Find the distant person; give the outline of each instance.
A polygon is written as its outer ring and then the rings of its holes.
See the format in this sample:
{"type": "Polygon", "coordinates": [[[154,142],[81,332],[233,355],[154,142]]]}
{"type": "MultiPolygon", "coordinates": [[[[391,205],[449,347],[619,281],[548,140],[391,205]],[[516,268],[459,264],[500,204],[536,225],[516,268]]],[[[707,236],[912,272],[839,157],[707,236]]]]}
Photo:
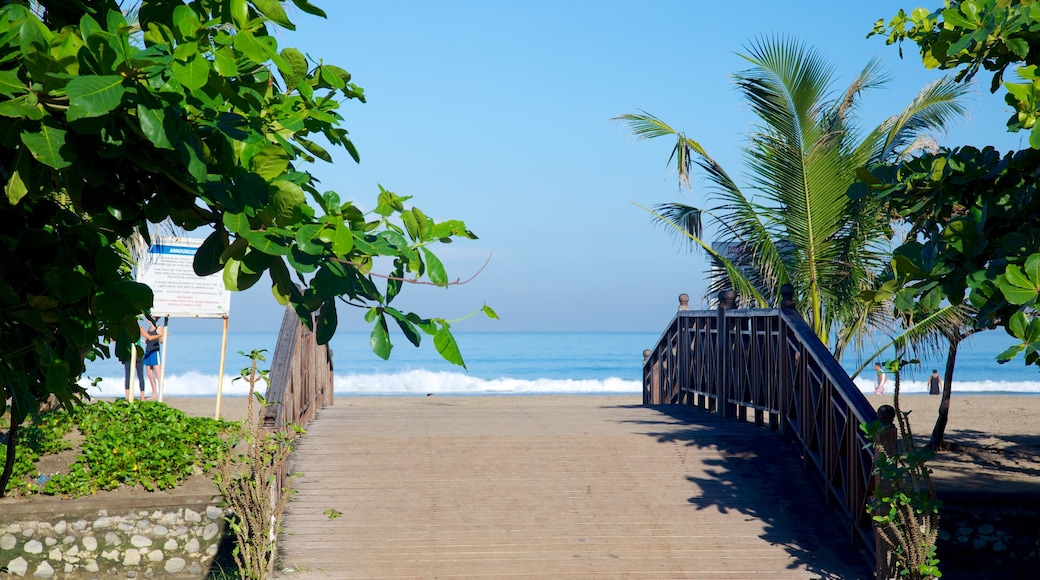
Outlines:
{"type": "Polygon", "coordinates": [[[939,395],[941,391],[942,385],[942,380],[938,374],[937,369],[933,369],[932,375],[929,378],[928,384],[929,386],[929,395],[939,395]]]}
{"type": "Polygon", "coordinates": [[[882,368],[881,363],[875,363],[874,368],[876,375],[876,382],[874,392],[875,395],[884,395],[884,388],[887,381],[887,377],[882,368]]]}
{"type": "MultiPolygon", "coordinates": [[[[158,389],[160,377],[160,351],[164,329],[155,325],[154,321],[149,320],[149,328],[141,327],[141,334],[146,340],[144,350],[144,362],[151,387],[151,396],[146,398],[158,400],[158,389]]],[[[144,387],[142,383],[142,392],[144,387]]]]}

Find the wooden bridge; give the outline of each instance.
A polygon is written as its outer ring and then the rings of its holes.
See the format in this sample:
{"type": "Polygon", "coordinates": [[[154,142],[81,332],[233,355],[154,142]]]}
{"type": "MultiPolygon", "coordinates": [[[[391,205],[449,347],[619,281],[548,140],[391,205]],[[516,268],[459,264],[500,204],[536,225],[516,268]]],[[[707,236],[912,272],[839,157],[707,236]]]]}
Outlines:
{"type": "MultiPolygon", "coordinates": [[[[804,323],[793,312],[733,310],[724,300],[719,312],[680,311],[654,348],[645,353],[643,401],[635,397],[433,397],[348,399],[322,411],[294,452],[290,471],[300,472],[280,539],[277,578],[811,578],[873,578],[873,540],[864,504],[871,485],[869,458],[853,422],[873,418],[865,399],[858,402],[827,361],[820,362],[804,323]]],[[[316,405],[293,403],[294,409],[316,405]]]]}

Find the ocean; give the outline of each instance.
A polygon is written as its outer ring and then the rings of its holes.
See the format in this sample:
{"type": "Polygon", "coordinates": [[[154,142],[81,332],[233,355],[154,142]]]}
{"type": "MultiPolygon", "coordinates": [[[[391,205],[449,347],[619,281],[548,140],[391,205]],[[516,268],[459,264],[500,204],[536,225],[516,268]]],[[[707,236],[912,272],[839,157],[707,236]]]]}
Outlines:
{"type": "MultiPolygon", "coordinates": [[[[337,396],[364,395],[404,396],[449,395],[624,394],[640,395],[642,351],[655,345],[660,333],[627,332],[603,333],[567,332],[457,332],[456,338],[468,367],[464,369],[442,361],[429,336],[418,349],[398,334],[390,360],[384,362],[370,351],[368,334],[341,332],[332,339],[337,396]]],[[[1001,366],[994,357],[1013,342],[1000,330],[983,333],[961,344],[953,389],[958,394],[1040,394],[1040,370],[1025,366],[1021,358],[1001,366]]],[[[178,333],[174,319],[169,339],[164,393],[168,396],[215,396],[218,385],[221,333],[178,333]]],[[[233,380],[250,361],[238,352],[266,348],[269,365],[278,333],[229,333],[223,396],[245,396],[249,386],[242,380],[233,380]]],[[[123,366],[111,359],[89,362],[87,376],[103,378],[97,387],[89,387],[90,396],[120,396],[123,392],[123,366]]],[[[933,367],[944,373],[945,359],[926,360],[903,375],[902,391],[909,394],[927,392],[925,382],[933,367]]],[[[869,368],[854,381],[864,393],[873,393],[873,371],[869,368]]],[[[848,372],[858,366],[855,356],[848,356],[843,364],[848,372]]]]}

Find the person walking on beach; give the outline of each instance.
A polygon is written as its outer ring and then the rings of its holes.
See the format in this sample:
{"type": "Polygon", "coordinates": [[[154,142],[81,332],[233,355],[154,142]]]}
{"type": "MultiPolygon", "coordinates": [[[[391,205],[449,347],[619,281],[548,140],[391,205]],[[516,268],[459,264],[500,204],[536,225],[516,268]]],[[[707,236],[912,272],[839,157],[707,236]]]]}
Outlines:
{"type": "Polygon", "coordinates": [[[876,374],[876,382],[874,392],[875,395],[884,395],[884,388],[887,381],[887,377],[884,372],[880,363],[875,363],[874,367],[876,374]]]}
{"type": "MultiPolygon", "coordinates": [[[[143,399],[147,399],[158,400],[158,389],[160,374],[160,351],[162,339],[164,332],[164,328],[156,326],[155,322],[149,319],[149,326],[147,330],[143,327],[141,327],[142,336],[146,339],[144,353],[144,362],[151,387],[151,396],[143,399]]],[[[142,392],[144,387],[142,383],[142,392]]]]}
{"type": "Polygon", "coordinates": [[[929,386],[929,395],[939,395],[942,387],[942,381],[938,374],[937,369],[933,369],[932,375],[929,378],[928,384],[929,386]]]}
{"type": "MultiPolygon", "coordinates": [[[[128,401],[131,399],[131,359],[136,367],[137,383],[140,389],[142,400],[144,397],[145,388],[144,383],[144,355],[131,352],[128,360],[124,361],[125,379],[125,396],[128,401]]],[[[141,338],[135,344],[131,345],[131,349],[139,353],[143,351],[143,333],[141,338]]]]}

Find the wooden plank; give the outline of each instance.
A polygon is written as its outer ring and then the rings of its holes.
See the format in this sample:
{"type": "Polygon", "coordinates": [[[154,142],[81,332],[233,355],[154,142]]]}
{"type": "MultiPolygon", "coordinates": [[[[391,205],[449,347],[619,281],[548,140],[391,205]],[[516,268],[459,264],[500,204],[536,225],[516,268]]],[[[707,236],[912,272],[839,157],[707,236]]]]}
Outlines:
{"type": "Polygon", "coordinates": [[[344,399],[339,407],[322,410],[293,454],[293,470],[305,474],[292,481],[298,493],[291,502],[280,543],[277,573],[280,578],[430,578],[434,577],[509,578],[870,578],[867,560],[855,550],[835,515],[825,508],[822,488],[811,480],[793,446],[777,434],[688,408],[639,406],[637,397],[437,397],[344,399]],[[343,514],[330,520],[327,509],[343,514]]]}

